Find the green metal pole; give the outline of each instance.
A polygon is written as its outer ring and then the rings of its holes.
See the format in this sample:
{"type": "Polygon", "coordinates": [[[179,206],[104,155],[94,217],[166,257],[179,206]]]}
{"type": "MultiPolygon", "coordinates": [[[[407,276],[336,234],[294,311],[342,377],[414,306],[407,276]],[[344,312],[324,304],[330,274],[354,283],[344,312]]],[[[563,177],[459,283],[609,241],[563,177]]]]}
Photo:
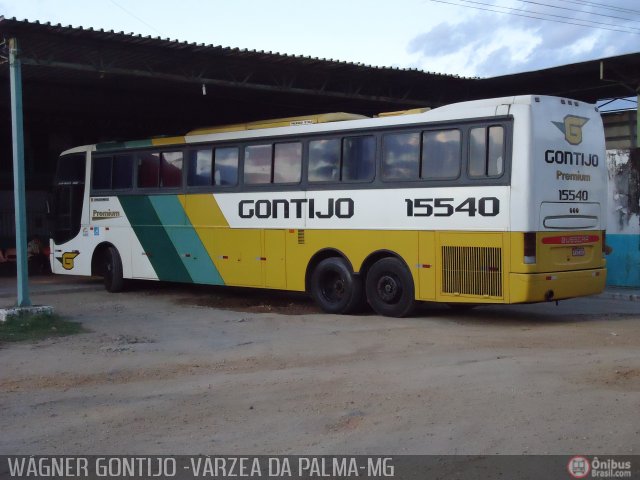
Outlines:
{"type": "Polygon", "coordinates": [[[27,258],[26,205],[25,194],[24,157],[23,130],[22,90],[21,67],[18,48],[18,42],[16,38],[9,38],[9,45],[10,85],[12,132],[13,166],[15,217],[17,268],[17,306],[21,307],[30,306],[31,302],[29,296],[27,258]]]}

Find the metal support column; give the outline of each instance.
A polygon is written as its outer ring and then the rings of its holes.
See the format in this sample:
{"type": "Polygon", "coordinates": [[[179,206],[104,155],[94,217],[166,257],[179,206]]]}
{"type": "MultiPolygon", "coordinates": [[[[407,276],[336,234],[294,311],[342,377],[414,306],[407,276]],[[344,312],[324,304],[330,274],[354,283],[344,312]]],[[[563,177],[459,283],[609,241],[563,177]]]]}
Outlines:
{"type": "Polygon", "coordinates": [[[9,44],[10,85],[12,132],[13,168],[16,242],[17,264],[17,307],[31,306],[31,302],[29,296],[27,258],[26,205],[25,192],[23,125],[21,65],[19,57],[18,42],[16,38],[10,38],[9,44]]]}
{"type": "Polygon", "coordinates": [[[637,91],[639,92],[637,96],[636,120],[636,131],[635,146],[636,148],[640,148],[640,87],[638,87],[637,91]]]}

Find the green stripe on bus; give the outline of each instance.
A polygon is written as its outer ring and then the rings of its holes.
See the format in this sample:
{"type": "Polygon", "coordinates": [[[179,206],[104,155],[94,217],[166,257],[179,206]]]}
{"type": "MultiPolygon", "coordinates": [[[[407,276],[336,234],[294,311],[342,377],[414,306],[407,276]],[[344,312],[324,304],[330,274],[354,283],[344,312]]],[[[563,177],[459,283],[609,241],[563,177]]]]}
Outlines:
{"type": "Polygon", "coordinates": [[[152,140],[148,139],[146,140],[137,140],[122,142],[112,141],[114,142],[107,142],[96,144],[96,151],[103,151],[116,150],[136,148],[142,148],[146,147],[153,146],[152,140]]]}
{"type": "Polygon", "coordinates": [[[191,283],[190,276],[148,197],[144,196],[118,196],[125,213],[157,276],[161,280],[191,283]]]}
{"type": "Polygon", "coordinates": [[[121,149],[125,146],[124,142],[117,142],[113,141],[115,142],[108,142],[97,144],[96,145],[96,151],[103,151],[108,150],[121,149]]]}
{"type": "Polygon", "coordinates": [[[157,195],[148,197],[167,233],[171,240],[191,278],[194,283],[220,285],[224,284],[222,277],[208,254],[197,233],[191,224],[177,196],[173,195],[157,195]]]}
{"type": "Polygon", "coordinates": [[[141,148],[153,146],[152,140],[148,139],[146,140],[138,140],[128,141],[124,142],[125,149],[126,148],[141,148]]]}

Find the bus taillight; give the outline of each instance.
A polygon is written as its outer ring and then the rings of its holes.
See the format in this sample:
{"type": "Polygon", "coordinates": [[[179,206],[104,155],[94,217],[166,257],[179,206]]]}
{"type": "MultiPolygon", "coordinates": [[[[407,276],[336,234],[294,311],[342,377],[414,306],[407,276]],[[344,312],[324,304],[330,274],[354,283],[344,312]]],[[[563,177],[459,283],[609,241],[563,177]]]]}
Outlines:
{"type": "Polygon", "coordinates": [[[524,264],[536,264],[536,232],[524,232],[524,264]]]}

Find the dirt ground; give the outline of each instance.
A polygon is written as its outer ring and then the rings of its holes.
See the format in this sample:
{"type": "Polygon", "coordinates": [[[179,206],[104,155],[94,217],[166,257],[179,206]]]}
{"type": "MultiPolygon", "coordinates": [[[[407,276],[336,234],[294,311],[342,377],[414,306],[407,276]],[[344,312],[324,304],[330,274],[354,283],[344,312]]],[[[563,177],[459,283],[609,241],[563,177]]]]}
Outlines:
{"type": "Polygon", "coordinates": [[[578,453],[627,454],[640,452],[640,302],[596,298],[580,299],[553,304],[481,308],[459,313],[443,306],[423,306],[412,319],[390,319],[375,315],[343,316],[321,314],[306,296],[273,292],[141,283],[124,293],[112,295],[100,289],[33,295],[35,303],[53,304],[59,314],[83,323],[88,333],[31,343],[0,345],[0,453],[5,454],[324,454],[573,454],[578,453]]]}

